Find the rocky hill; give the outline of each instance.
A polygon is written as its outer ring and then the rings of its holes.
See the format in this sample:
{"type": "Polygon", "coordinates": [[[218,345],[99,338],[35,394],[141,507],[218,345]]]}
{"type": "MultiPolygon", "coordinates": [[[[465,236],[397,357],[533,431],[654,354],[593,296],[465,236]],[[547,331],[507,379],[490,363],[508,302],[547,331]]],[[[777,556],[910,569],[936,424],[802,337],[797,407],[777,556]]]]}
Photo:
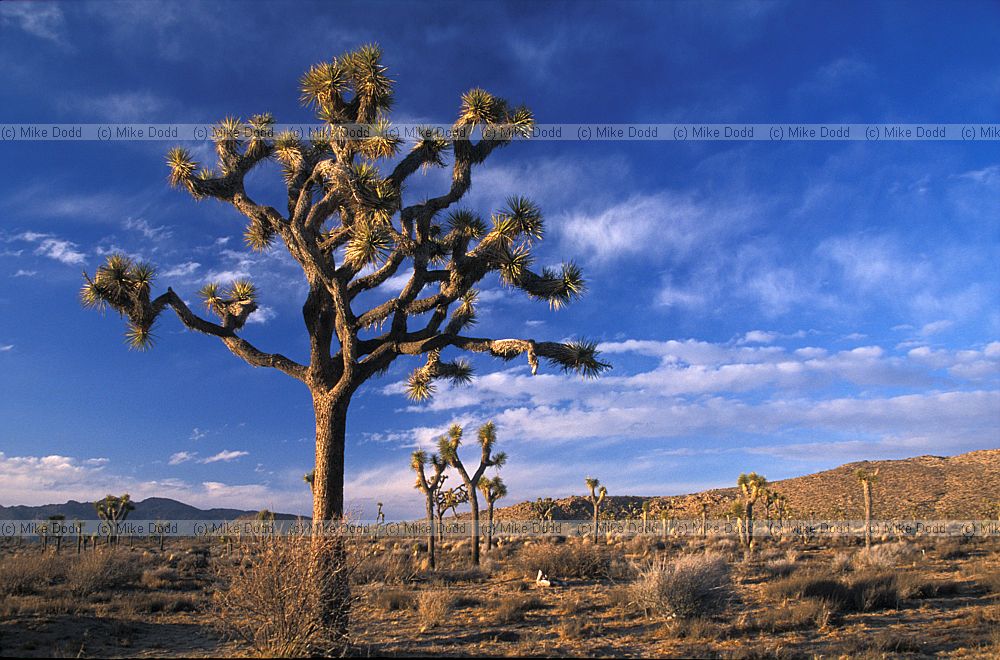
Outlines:
{"type": "MultiPolygon", "coordinates": [[[[774,482],[770,486],[772,490],[785,496],[792,518],[863,519],[862,491],[855,475],[856,469],[878,470],[878,480],[873,487],[874,515],[876,519],[955,519],[996,518],[1000,497],[1000,449],[976,451],[952,457],[922,456],[899,460],[867,461],[846,464],[830,470],[774,482]]],[[[608,496],[602,507],[616,518],[637,517],[644,501],[650,501],[650,517],[656,521],[664,512],[672,518],[700,518],[703,502],[708,504],[708,517],[723,518],[738,494],[735,487],[670,497],[608,496]]],[[[556,500],[555,519],[587,519],[593,514],[589,498],[575,496],[556,500]]],[[[530,501],[497,510],[496,514],[499,519],[530,519],[534,517],[530,501]]],[[[758,515],[764,514],[758,506],[758,515]]]]}

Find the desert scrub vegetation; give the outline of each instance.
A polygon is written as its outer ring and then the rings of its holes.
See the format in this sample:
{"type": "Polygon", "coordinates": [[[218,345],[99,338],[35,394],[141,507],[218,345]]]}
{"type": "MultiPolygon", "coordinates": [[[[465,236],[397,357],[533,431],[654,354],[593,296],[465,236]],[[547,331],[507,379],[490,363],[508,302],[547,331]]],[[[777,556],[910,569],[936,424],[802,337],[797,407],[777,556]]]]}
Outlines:
{"type": "Polygon", "coordinates": [[[803,598],[818,599],[828,603],[836,612],[865,612],[897,608],[902,600],[897,575],[893,572],[882,570],[866,570],[843,577],[831,577],[827,574],[814,571],[795,574],[789,577],[766,584],[764,591],[775,600],[786,601],[803,598]]]}
{"type": "Polygon", "coordinates": [[[598,546],[590,542],[570,543],[558,543],[551,541],[544,541],[525,545],[511,562],[514,570],[526,577],[534,578],[538,571],[554,579],[614,579],[627,577],[629,573],[629,566],[610,549],[598,546]]]}
{"type": "Polygon", "coordinates": [[[497,605],[494,617],[496,622],[505,624],[523,621],[526,613],[533,610],[543,609],[545,605],[540,599],[531,595],[517,594],[513,594],[502,597],[497,605]]]}
{"type": "Polygon", "coordinates": [[[0,559],[0,596],[21,595],[29,595],[39,593],[51,584],[64,579],[68,565],[65,560],[52,554],[44,555],[31,554],[10,555],[0,559]]]}
{"type": "MultiPolygon", "coordinates": [[[[241,546],[239,560],[222,564],[219,569],[220,588],[213,594],[219,629],[228,636],[246,642],[258,655],[274,657],[306,656],[334,652],[344,649],[347,640],[331,626],[325,625],[324,618],[326,603],[321,602],[325,584],[334,581],[338,576],[325,573],[323,566],[311,561],[315,539],[293,537],[258,540],[241,546]]],[[[336,541],[324,540],[332,546],[336,541]]],[[[341,567],[332,570],[347,570],[341,567]]]]}
{"type": "Polygon", "coordinates": [[[455,599],[447,589],[422,590],[416,598],[416,607],[421,630],[425,631],[443,624],[455,606],[455,599]]]}
{"type": "Polygon", "coordinates": [[[658,558],[645,567],[639,570],[638,575],[627,591],[630,601],[648,616],[664,616],[686,618],[702,616],[716,612],[724,606],[731,594],[731,577],[729,564],[722,555],[710,552],[700,554],[684,555],[674,559],[658,558]]]}

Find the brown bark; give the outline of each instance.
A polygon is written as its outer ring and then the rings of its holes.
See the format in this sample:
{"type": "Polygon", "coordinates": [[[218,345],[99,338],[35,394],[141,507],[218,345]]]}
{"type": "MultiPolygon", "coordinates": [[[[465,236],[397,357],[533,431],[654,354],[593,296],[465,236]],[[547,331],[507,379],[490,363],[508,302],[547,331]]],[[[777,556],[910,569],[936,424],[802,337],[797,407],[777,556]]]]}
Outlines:
{"type": "Polygon", "coordinates": [[[864,498],[865,516],[865,542],[866,548],[870,548],[872,541],[871,525],[872,515],[872,503],[871,482],[863,479],[862,484],[864,498]]]}

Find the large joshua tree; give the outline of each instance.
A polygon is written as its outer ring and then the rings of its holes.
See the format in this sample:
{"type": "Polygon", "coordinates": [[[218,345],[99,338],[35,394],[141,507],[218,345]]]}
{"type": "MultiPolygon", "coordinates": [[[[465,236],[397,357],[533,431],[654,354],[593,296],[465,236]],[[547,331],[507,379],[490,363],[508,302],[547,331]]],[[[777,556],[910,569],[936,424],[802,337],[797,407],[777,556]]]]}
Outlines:
{"type": "Polygon", "coordinates": [[[586,477],[585,482],[589,490],[589,498],[593,508],[593,540],[596,545],[600,536],[598,532],[600,507],[607,495],[607,488],[601,485],[599,479],[591,477],[586,477]]]}
{"type": "Polygon", "coordinates": [[[745,534],[744,539],[747,547],[752,549],[754,540],[753,523],[753,509],[755,504],[764,493],[767,487],[768,483],[765,477],[754,472],[748,474],[742,473],[738,476],[737,484],[743,497],[745,524],[745,534]]]}
{"type": "Polygon", "coordinates": [[[855,476],[862,487],[864,504],[865,526],[865,542],[866,548],[870,548],[872,543],[872,518],[873,512],[872,487],[878,478],[879,469],[871,470],[860,468],[855,471],[855,476]]]}
{"type": "Polygon", "coordinates": [[[464,483],[471,510],[472,521],[471,540],[473,565],[480,565],[479,531],[480,515],[477,489],[486,469],[490,467],[502,467],[506,461],[506,454],[502,452],[494,454],[493,450],[496,440],[495,424],[487,422],[478,429],[477,439],[481,452],[478,467],[470,474],[457,453],[462,440],[463,430],[458,424],[451,426],[448,433],[440,438],[438,444],[440,457],[450,466],[456,469],[464,483]]]}
{"type": "Polygon", "coordinates": [[[250,250],[265,251],[278,242],[300,266],[308,287],[302,310],[309,346],[308,360],[298,362],[281,353],[263,351],[240,334],[248,318],[257,308],[258,291],[250,281],[238,281],[225,288],[209,283],[199,294],[217,321],[196,314],[172,287],[153,297],[154,267],[114,254],[86,282],[81,295],[86,306],[110,307],[128,319],[127,340],[135,349],[150,347],[155,323],[169,307],[186,328],[219,339],[227,349],[251,365],[276,369],[307,385],[315,413],[315,470],[312,484],[314,525],[343,516],[344,452],[348,408],[357,389],[403,356],[422,356],[425,362],[411,373],[407,390],[413,399],[430,398],[439,379],[467,383],[473,370],[464,359],[444,360],[446,350],[484,353],[506,360],[524,355],[535,373],[541,359],[589,377],[608,369],[591,342],[539,342],[526,338],[496,339],[465,334],[476,319],[477,289],[492,272],[505,284],[559,309],[585,291],[581,270],[571,262],[558,269],[532,270],[531,248],[543,237],[543,217],[535,203],[516,195],[484,221],[475,211],[458,206],[471,187],[473,169],[513,139],[531,134],[533,114],[479,88],[462,95],[457,117],[447,134],[424,129],[405,156],[397,158],[404,142],[391,130],[388,117],[394,91],[378,45],[368,45],[310,68],[301,79],[301,99],[329,129],[306,140],[290,132],[273,135],[275,120],[269,113],[223,120],[214,131],[217,165],[202,169],[185,148],[168,152],[169,183],[186,190],[197,200],[212,198],[231,205],[247,219],[245,239],[250,250]],[[245,178],[267,161],[279,162],[288,193],[283,211],[255,200],[246,189],[245,178]],[[451,153],[451,185],[441,195],[404,203],[405,182],[423,168],[444,167],[451,153]],[[399,290],[374,304],[361,306],[401,272],[409,277],[399,290]],[[356,124],[372,127],[367,135],[345,128],[356,124]]]}
{"type": "Polygon", "coordinates": [[[429,564],[432,571],[436,566],[435,549],[436,544],[435,519],[435,502],[437,493],[446,477],[444,473],[447,465],[436,453],[428,459],[426,452],[418,450],[411,455],[411,466],[417,474],[415,487],[422,491],[425,497],[426,513],[428,525],[428,544],[429,564]],[[429,463],[433,469],[432,474],[429,479],[425,468],[429,463]]]}

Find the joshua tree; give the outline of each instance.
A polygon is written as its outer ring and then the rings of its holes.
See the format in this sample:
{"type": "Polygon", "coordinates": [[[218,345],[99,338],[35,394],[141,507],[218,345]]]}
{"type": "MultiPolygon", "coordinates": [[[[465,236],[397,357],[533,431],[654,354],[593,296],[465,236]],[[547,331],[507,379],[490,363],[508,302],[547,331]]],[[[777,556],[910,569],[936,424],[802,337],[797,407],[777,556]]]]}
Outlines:
{"type": "Polygon", "coordinates": [[[444,471],[448,465],[436,454],[428,459],[425,451],[419,450],[413,453],[411,459],[411,466],[415,471],[417,475],[415,487],[424,492],[428,525],[428,550],[430,567],[433,571],[436,567],[435,546],[436,542],[435,523],[435,499],[442,484],[446,477],[444,471]],[[433,466],[433,476],[428,480],[424,467],[429,464],[433,466]]]}
{"type": "Polygon", "coordinates": [[[748,474],[744,473],[739,476],[737,484],[743,497],[743,501],[745,510],[745,542],[748,548],[752,548],[753,542],[753,509],[754,505],[764,492],[768,482],[764,476],[752,472],[748,474]]]}
{"type": "Polygon", "coordinates": [[[531,509],[535,517],[539,520],[553,520],[554,512],[558,505],[554,501],[551,497],[542,498],[538,497],[536,501],[530,504],[531,509]]]}
{"type": "Polygon", "coordinates": [[[487,553],[492,548],[493,540],[493,530],[494,508],[496,501],[507,495],[507,488],[501,477],[498,475],[490,479],[484,479],[480,481],[479,488],[482,493],[487,504],[488,513],[487,518],[488,523],[487,532],[487,553]]]}
{"type": "Polygon", "coordinates": [[[872,485],[877,482],[879,469],[872,471],[860,468],[855,471],[855,476],[862,487],[864,503],[865,527],[865,547],[870,549],[872,541],[871,524],[873,512],[872,491],[872,485]]]}
{"type": "Polygon", "coordinates": [[[600,512],[600,507],[607,495],[607,491],[605,487],[601,485],[597,478],[587,477],[584,481],[590,492],[589,496],[593,509],[593,538],[595,545],[598,541],[599,536],[598,531],[598,524],[600,512]]]}
{"type": "Polygon", "coordinates": [[[448,434],[440,438],[438,444],[440,456],[448,465],[456,469],[463,481],[470,505],[472,517],[472,561],[475,566],[480,564],[480,553],[479,542],[480,536],[479,523],[480,519],[477,489],[485,470],[490,467],[502,467],[506,461],[506,454],[502,452],[495,454],[491,453],[497,438],[493,422],[488,422],[479,428],[477,438],[481,452],[479,465],[474,472],[470,475],[458,455],[458,448],[461,444],[463,429],[457,425],[451,425],[448,434]]]}
{"type": "Polygon", "coordinates": [[[745,544],[749,545],[746,534],[746,507],[743,502],[736,500],[731,502],[728,512],[728,516],[730,520],[735,520],[739,539],[741,544],[745,544]]]}
{"type": "Polygon", "coordinates": [[[707,501],[700,502],[701,518],[701,525],[700,534],[703,539],[707,537],[707,513],[709,506],[707,501]]]}
{"type": "Polygon", "coordinates": [[[108,494],[105,498],[94,503],[97,514],[100,519],[108,523],[108,546],[113,543],[117,544],[118,534],[118,525],[126,519],[131,511],[135,508],[128,493],[126,493],[119,497],[108,494]]]}
{"type": "Polygon", "coordinates": [[[50,531],[56,540],[56,553],[59,554],[61,547],[62,535],[63,537],[62,530],[63,524],[65,520],[65,515],[60,514],[49,515],[48,519],[50,526],[50,531]]]}
{"type": "MultiPolygon", "coordinates": [[[[185,328],[218,338],[228,350],[253,366],[274,368],[307,385],[315,413],[315,471],[313,483],[313,525],[343,519],[344,453],[348,408],[356,391],[368,380],[383,373],[401,356],[423,356],[425,362],[409,376],[408,394],[417,401],[434,395],[436,381],[469,382],[473,370],[466,360],[445,361],[441,353],[450,350],[485,353],[508,361],[523,354],[535,373],[540,359],[591,378],[608,369],[592,341],[540,342],[525,338],[495,339],[464,334],[476,319],[477,289],[492,272],[504,283],[558,309],[580,296],[586,287],[580,270],[574,263],[533,272],[531,249],[544,235],[540,209],[524,197],[510,197],[505,208],[492,212],[489,225],[474,210],[457,207],[472,185],[472,169],[517,137],[529,137],[534,121],[531,112],[479,88],[462,95],[457,117],[447,134],[423,128],[408,154],[394,161],[403,144],[387,121],[394,91],[378,45],[367,45],[309,69],[301,79],[301,99],[328,128],[305,141],[290,131],[274,135],[275,119],[269,114],[252,115],[246,122],[229,116],[214,128],[217,167],[201,168],[186,149],[174,148],[167,155],[170,184],[185,189],[196,200],[211,198],[231,205],[247,219],[245,239],[249,249],[264,251],[279,242],[301,268],[309,289],[302,309],[309,347],[309,360],[302,364],[282,354],[262,351],[240,333],[258,305],[258,289],[248,280],[237,280],[225,288],[209,283],[200,293],[208,311],[218,317],[218,323],[195,313],[172,287],[153,297],[154,267],[115,253],[86,280],[81,297],[86,306],[112,308],[128,319],[127,342],[136,349],[150,348],[160,313],[171,308],[185,328]],[[246,190],[245,179],[266,161],[279,162],[288,194],[284,211],[256,201],[246,190]],[[419,170],[445,166],[450,152],[452,163],[451,185],[445,193],[408,204],[404,202],[405,183],[419,170]],[[370,307],[362,305],[402,275],[410,276],[400,290],[370,307]]],[[[348,593],[343,570],[338,579],[324,585],[324,619],[345,629],[348,593]]],[[[344,560],[343,544],[329,544],[314,535],[314,565],[319,572],[342,567],[344,560]]]]}
{"type": "Polygon", "coordinates": [[[83,533],[84,523],[79,520],[74,520],[71,526],[75,533],[77,541],[77,554],[80,555],[83,549],[84,539],[83,533]]]}

